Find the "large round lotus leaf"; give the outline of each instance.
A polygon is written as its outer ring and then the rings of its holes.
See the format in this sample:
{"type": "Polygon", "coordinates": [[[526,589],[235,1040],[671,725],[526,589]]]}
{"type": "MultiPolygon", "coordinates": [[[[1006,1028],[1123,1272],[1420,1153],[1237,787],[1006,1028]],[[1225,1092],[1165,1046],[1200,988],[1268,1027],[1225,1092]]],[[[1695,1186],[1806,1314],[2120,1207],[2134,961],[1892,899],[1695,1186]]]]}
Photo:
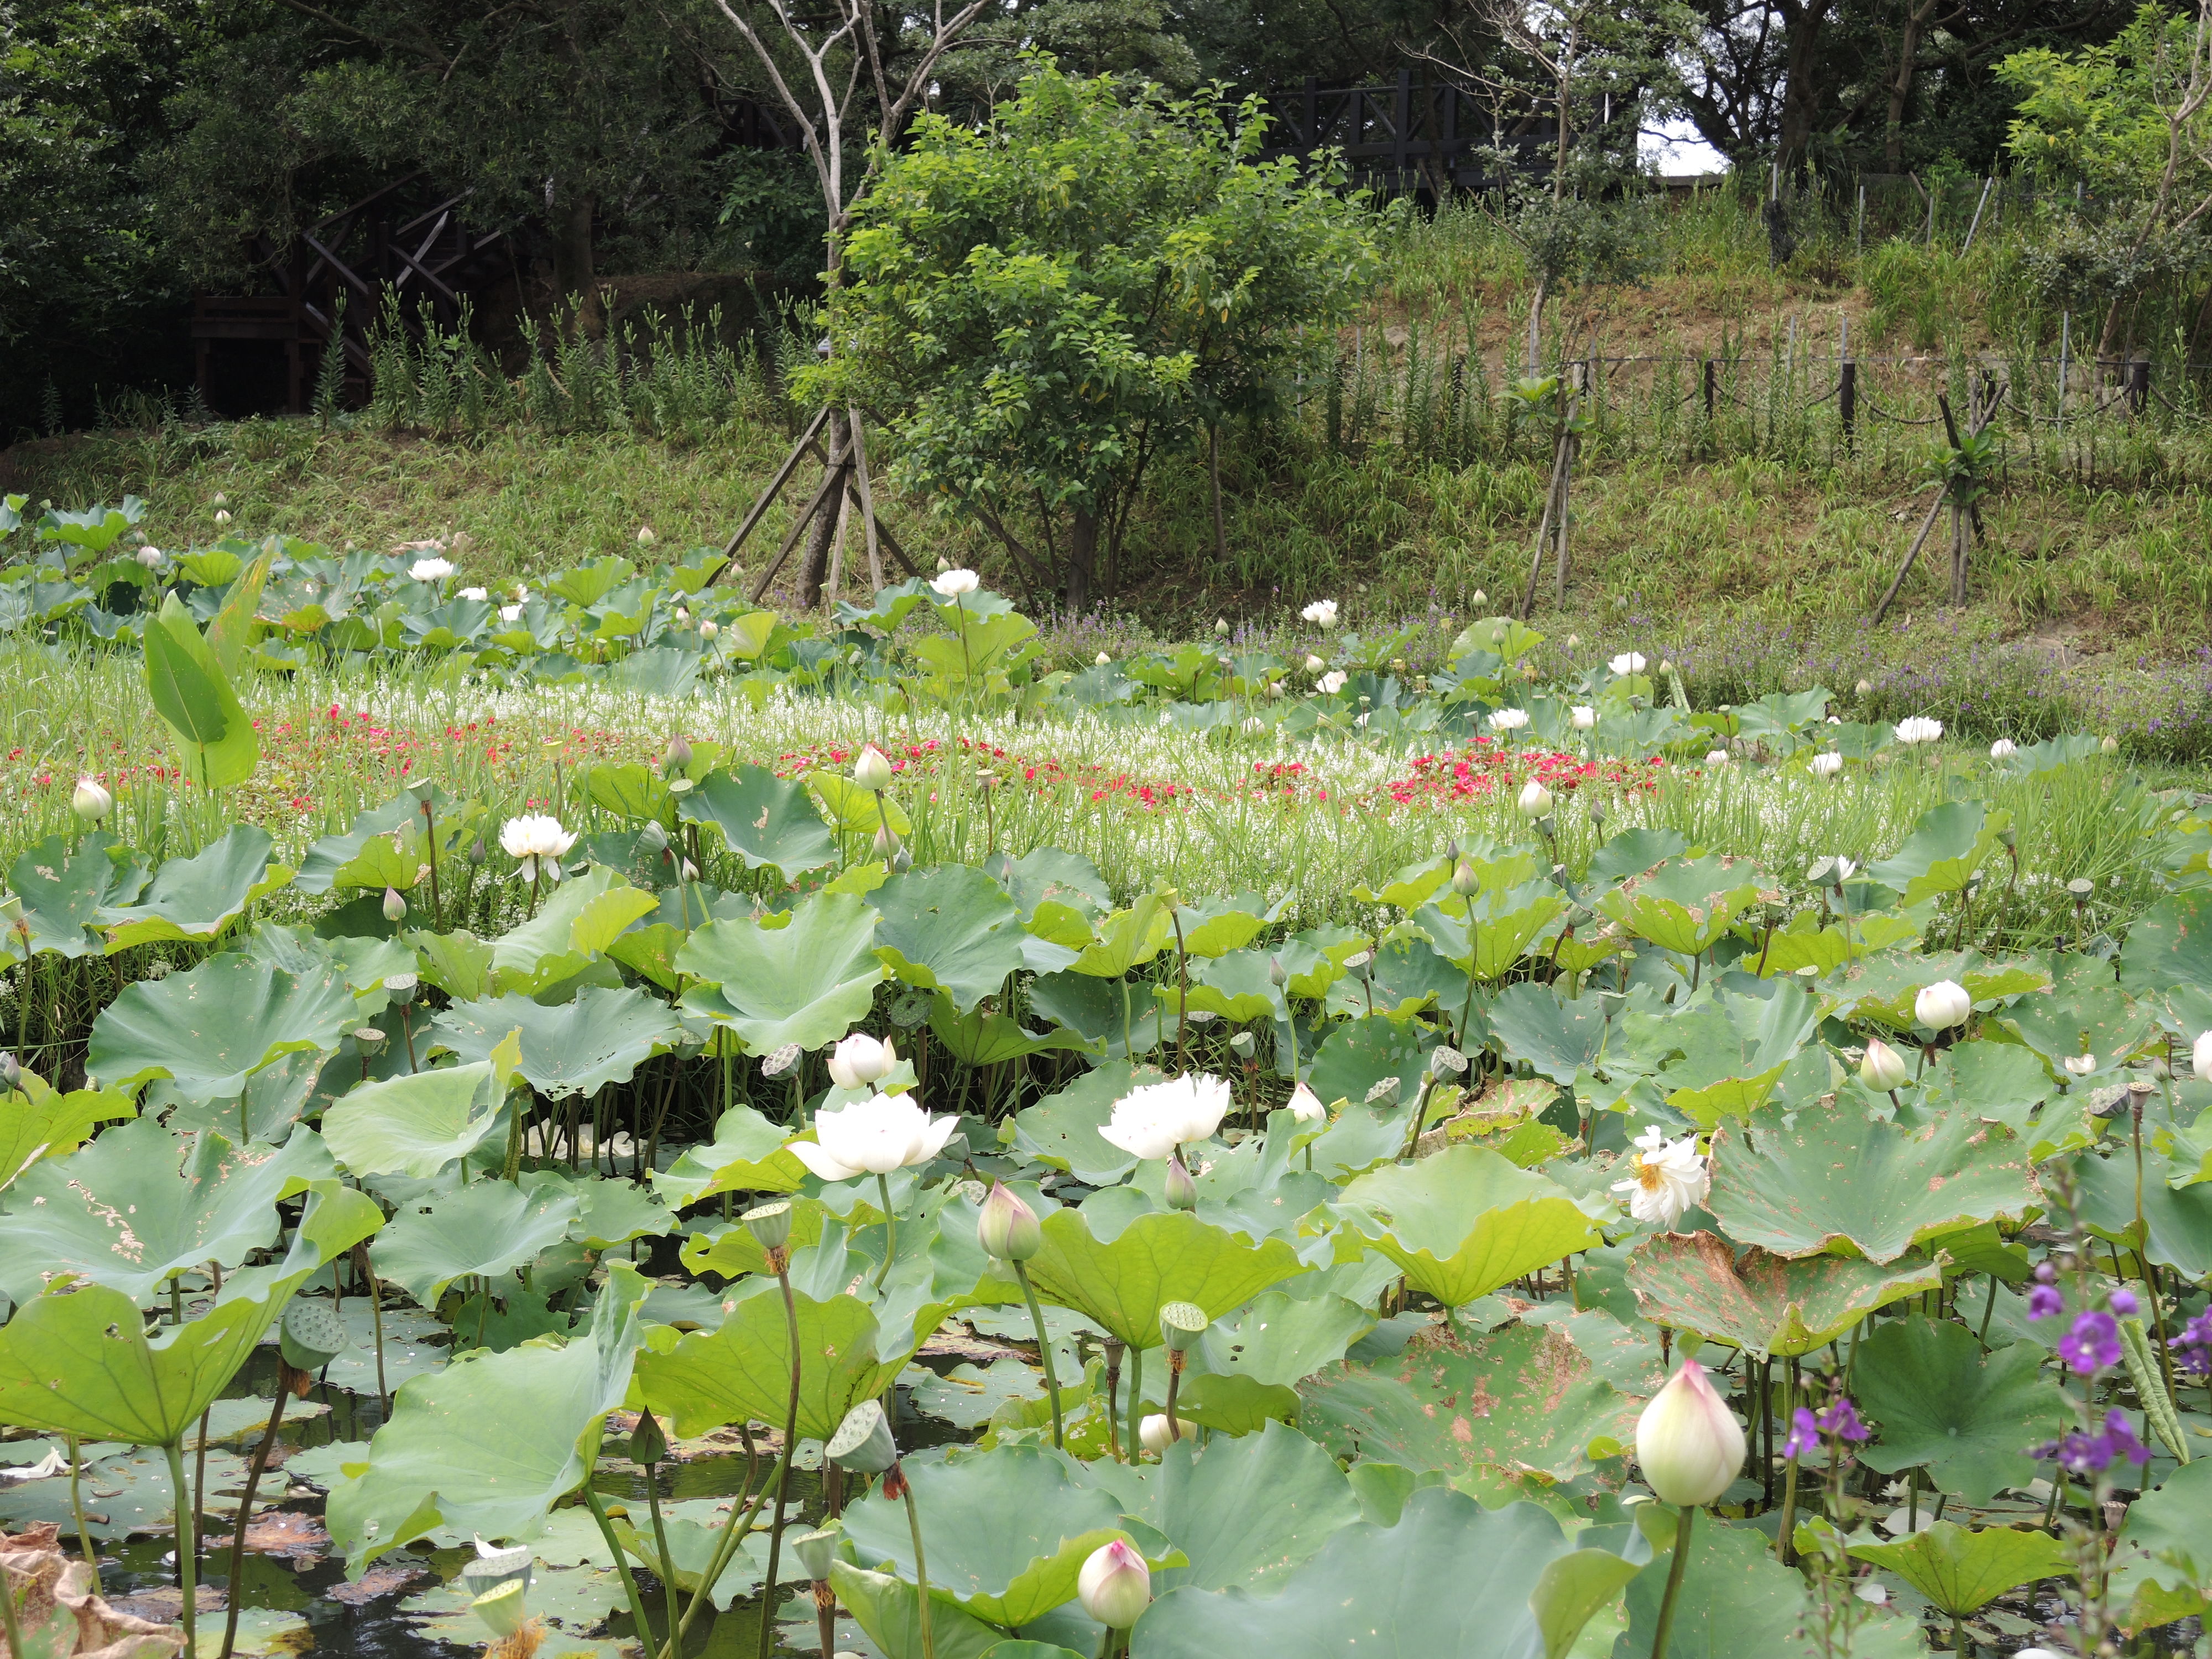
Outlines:
{"type": "Polygon", "coordinates": [[[94,830],[72,853],[64,836],[50,836],[23,853],[9,870],[8,889],[21,902],[24,921],[30,928],[30,951],[77,958],[102,947],[103,942],[91,930],[103,909],[131,904],[147,884],[148,872],[136,854],[105,830],[94,830]]]}
{"type": "Polygon", "coordinates": [[[109,951],[168,940],[204,940],[216,938],[236,921],[251,903],[284,885],[293,876],[290,867],[273,860],[271,838],[257,826],[238,825],[194,856],[165,861],[139,902],[103,908],[98,920],[107,933],[109,951]]]}
{"type": "Polygon", "coordinates": [[[2153,906],[2129,927],[2120,960],[2120,984],[2137,994],[2212,985],[2212,892],[2201,888],[2171,895],[2153,906]]]}
{"type": "Polygon", "coordinates": [[[486,1060],[511,1032],[520,1032],[520,1073],[538,1093],[550,1098],[593,1095],[608,1084],[628,1084],[643,1062],[675,1047],[684,1038],[684,1027],[665,1002],[636,989],[589,986],[571,1002],[548,1006],[520,995],[454,1005],[435,1016],[436,1040],[466,1060],[486,1060]]]}
{"type": "Polygon", "coordinates": [[[1488,1019],[1508,1060],[1527,1060],[1538,1073],[1561,1085],[1571,1084],[1577,1072],[1592,1062],[1602,1045],[1607,1025],[1604,1002],[1595,995],[1566,1000],[1553,988],[1529,980],[1506,987],[1489,1006],[1488,1019]]]}
{"type": "Polygon", "coordinates": [[[206,1312],[179,1325],[158,1325],[149,1333],[133,1297],[103,1285],[64,1287],[28,1299],[0,1332],[0,1421],[82,1437],[149,1445],[176,1443],[231,1382],[295,1291],[321,1267],[376,1231],[382,1218],[374,1200],[331,1178],[309,1184],[310,1200],[283,1261],[271,1266],[243,1268],[230,1275],[206,1312]]]}
{"type": "Polygon", "coordinates": [[[2110,1599],[2124,1628],[2130,1633],[2203,1612],[2212,1596],[2212,1458],[2199,1455],[2188,1465],[2169,1471],[2158,1486],[2131,1503],[2113,1555],[2110,1599]]]}
{"type": "Polygon", "coordinates": [[[76,1151],[100,1122],[133,1117],[137,1109],[121,1091],[107,1090],[57,1091],[32,1072],[21,1073],[17,1090],[0,1109],[0,1190],[3,1190],[34,1161],[65,1157],[76,1151]]]}
{"type": "Polygon", "coordinates": [[[1565,1331],[1513,1324],[1468,1344],[1452,1339],[1417,1340],[1391,1359],[1331,1365],[1305,1383],[1302,1427],[1342,1458],[1381,1459],[1418,1469],[1491,1470],[1565,1480],[1630,1443],[1641,1401],[1604,1382],[1565,1331]]]}
{"type": "Polygon", "coordinates": [[[1758,1245],[1781,1255],[1859,1255],[1881,1264],[1984,1222],[1999,1219],[2015,1230],[2038,1202],[2024,1149],[2008,1129],[1956,1112],[1913,1129],[1872,1119],[1847,1104],[1799,1109],[1788,1127],[1770,1114],[1747,1128],[1726,1124],[1713,1134],[1711,1189],[1705,1205],[1735,1243],[1758,1245]]]}
{"type": "Polygon", "coordinates": [[[1111,1490],[1125,1513],[1150,1523],[1188,1558],[1186,1565],[1157,1572],[1152,1582],[1156,1596],[1185,1583],[1209,1591],[1237,1586],[1256,1589],[1287,1581],[1340,1528],[1362,1518],[1360,1506],[1343,1471],[1317,1443],[1279,1423],[1270,1423],[1260,1432],[1235,1438],[1212,1438],[1202,1451],[1188,1439],[1169,1448],[1158,1466],[1121,1464],[1108,1460],[1077,1467],[1079,1479],[1111,1490]]]}
{"type": "MultiPolygon", "coordinates": [[[[947,993],[939,990],[932,1000],[929,1030],[962,1063],[972,1066],[989,1066],[1058,1049],[1095,1055],[1103,1051],[1104,1044],[1074,1030],[1055,1028],[1042,1033],[1032,1032],[1013,1018],[977,1006],[964,1015],[957,1014],[947,993]]],[[[1141,1021],[1132,1033],[1139,1050],[1146,1047],[1141,1021]]]]}
{"type": "Polygon", "coordinates": [[[627,1263],[617,1261],[597,1300],[591,1333],[562,1346],[527,1346],[463,1358],[435,1374],[416,1377],[398,1389],[392,1417],[374,1434],[366,1473],[331,1490],[325,1522],[356,1577],[380,1553],[429,1534],[455,1543],[477,1534],[493,1540],[532,1535],[552,1504],[586,1479],[594,1465],[605,1419],[623,1403],[639,1343],[639,1309],[649,1286],[627,1263]]]}
{"type": "Polygon", "coordinates": [[[1531,882],[1505,889],[1486,888],[1469,901],[1456,899],[1423,906],[1410,924],[1426,937],[1437,956],[1460,970],[1486,982],[1494,981],[1513,968],[1536,941],[1568,908],[1569,901],[1558,887],[1548,882],[1531,882]]]}
{"type": "MultiPolygon", "coordinates": [[[[791,1348],[784,1302],[771,1291],[740,1300],[715,1330],[688,1333],[665,1351],[648,1351],[640,1360],[637,1380],[645,1403],[677,1437],[693,1437],[729,1423],[757,1420],[781,1425],[790,1406],[791,1348]]],[[[855,1404],[878,1396],[904,1360],[878,1361],[877,1318],[864,1302],[848,1295],[822,1301],[794,1291],[801,1359],[798,1430],[801,1437],[828,1441],[855,1404]]]]}
{"type": "Polygon", "coordinates": [[[112,1129],[67,1158],[42,1161],[22,1174],[7,1191],[8,1213],[0,1217],[0,1291],[27,1303],[59,1276],[73,1274],[115,1289],[138,1303],[155,1299],[169,1276],[216,1261],[228,1269],[277,1239],[282,1220],[275,1205],[335,1172],[331,1155],[313,1133],[298,1133],[281,1149],[263,1145],[236,1147],[217,1133],[178,1136],[149,1117],[112,1129]]]}
{"type": "Polygon", "coordinates": [[[915,1584],[893,1574],[871,1571],[839,1559],[832,1563],[830,1583],[841,1602],[886,1659],[921,1659],[933,1649],[937,1659],[981,1659],[1000,1652],[1008,1643],[1003,1632],[945,1600],[932,1595],[932,1649],[925,1650],[921,1631],[920,1601],[915,1584]]]}
{"type": "Polygon", "coordinates": [[[746,919],[712,921],[694,932],[678,956],[677,967],[704,981],[684,994],[684,1006],[734,1030],[752,1053],[765,1054],[788,1044],[817,1049],[842,1037],[872,1008],[875,988],[889,972],[873,953],[876,914],[856,895],[824,891],[803,899],[778,927],[746,919]]]}
{"type": "Polygon", "coordinates": [[[649,1171],[648,1178],[665,1201],[681,1207],[723,1192],[788,1193],[798,1189],[808,1174],[804,1165],[786,1149],[790,1133],[749,1106],[738,1105],[720,1116],[713,1141],[686,1148],[668,1170],[649,1171]]]}
{"type": "MultiPolygon", "coordinates": [[[[333,1154],[354,1176],[401,1175],[426,1181],[471,1152],[507,1121],[499,1109],[505,1097],[505,1078],[500,1064],[489,1061],[438,1067],[362,1084],[325,1109],[323,1133],[333,1154]]],[[[503,1063],[511,1067],[514,1048],[511,1042],[503,1063]]]]}
{"type": "Polygon", "coordinates": [[[1335,1210],[1346,1224],[1404,1269],[1409,1283],[1448,1306],[1460,1306],[1599,1240],[1589,1219],[1560,1188],[1488,1149],[1462,1145],[1413,1164],[1387,1165],[1350,1182],[1335,1210]]]}
{"type": "Polygon", "coordinates": [[[1894,856],[1868,866],[1865,875],[1899,891],[1907,907],[1933,897],[1962,891],[1997,847],[2012,816],[2006,811],[1990,811],[1979,800],[1954,800],[1925,811],[1894,856]]]}
{"type": "Polygon", "coordinates": [[[1213,1592],[1188,1584],[1169,1591],[1146,1609],[1132,1632],[1132,1659],[1219,1659],[1225,1655],[1359,1655],[1364,1659],[1541,1659],[1546,1649],[1528,1595],[1547,1565],[1571,1547],[1557,1521],[1541,1509],[1521,1502],[1488,1511],[1459,1492],[1436,1487],[1414,1493],[1395,1526],[1386,1529],[1362,1521],[1343,1528],[1296,1574],[1257,1593],[1236,1587],[1213,1592]]]}
{"type": "MultiPolygon", "coordinates": [[[[1808,1601],[1802,1577],[1774,1559],[1773,1541],[1754,1528],[1729,1526],[1707,1510],[1696,1515],[1668,1651],[1673,1659],[1810,1658],[1814,1650],[1794,1639],[1808,1601]]],[[[1627,1629],[1613,1652],[1639,1659],[1653,1651],[1658,1612],[1672,1561],[1672,1551],[1663,1548],[1641,1571],[1626,1590],[1627,1629]]],[[[1869,1659],[1888,1659],[1896,1650],[1862,1638],[1850,1650],[1869,1659]]],[[[1912,1644],[1901,1652],[1916,1655],[1924,1650],[1916,1628],[1896,1620],[1911,1630],[1912,1644]]]]}
{"type": "Polygon", "coordinates": [[[502,1182],[484,1180],[432,1199],[426,1206],[403,1206],[371,1249],[372,1265],[381,1278],[401,1287],[425,1307],[434,1307],[452,1281],[469,1273],[494,1277],[533,1261],[543,1251],[564,1240],[579,1212],[575,1198],[563,1190],[528,1192],[502,1182]]]}
{"type": "Polygon", "coordinates": [[[2074,1565],[2072,1551],[2049,1534],[1997,1527],[1973,1532],[1948,1521],[1937,1521],[1928,1529],[1896,1542],[1852,1545],[1850,1555],[1893,1570],[1941,1611],[1956,1619],[1970,1615],[2003,1593],[2039,1579],[2070,1575],[2074,1565]]]}
{"type": "Polygon", "coordinates": [[[1978,1006],[1987,1006],[2014,996],[2047,988],[2052,981],[2049,970],[2030,962],[1989,962],[1970,949],[1960,952],[1927,954],[1895,953],[1860,958],[1845,969],[1840,987],[1832,981],[1823,987],[1840,1000],[1830,1012],[1845,1018],[1875,1020],[1897,1030],[1912,1030],[1918,1025],[1915,1006],[1919,991],[1942,979],[1961,984],[1978,1006]]]}
{"type": "Polygon", "coordinates": [[[526,1190],[557,1189],[569,1192],[579,1202],[579,1217],[570,1230],[574,1237],[592,1250],[602,1250],[640,1238],[661,1236],[674,1230],[674,1221],[667,1207],[654,1194],[626,1180],[593,1175],[579,1176],[558,1170],[523,1173],[520,1183],[526,1190]]]}
{"type": "Polygon", "coordinates": [[[1306,1270],[1294,1249],[1279,1237],[1254,1245],[1186,1212],[1155,1212],[1140,1215],[1106,1243],[1097,1238],[1081,1211],[1062,1207],[1043,1219],[1042,1251],[1025,1265],[1038,1297],[1085,1315],[1101,1328],[1136,1349],[1160,1347],[1159,1310],[1171,1301],[1192,1302],[1216,1319],[1273,1285],[1306,1270]]]}
{"type": "MultiPolygon", "coordinates": [[[[2197,1169],[2197,1157],[2179,1163],[2163,1156],[2148,1157],[2142,1188],[2142,1253],[2154,1264],[2176,1270],[2187,1279],[2199,1280],[2212,1272],[2212,1182],[2200,1182],[2176,1189],[2168,1182],[2197,1169]]],[[[2123,1154],[2106,1158],[2087,1155],[2075,1160],[2075,1173],[2080,1187],[2079,1212],[2085,1227],[2099,1237],[2132,1245],[2136,1242],[2135,1172],[2132,1158],[2123,1154]]]]}
{"type": "Polygon", "coordinates": [[[1098,1131],[1110,1122],[1114,1103],[1136,1087],[1164,1080],[1164,1073],[1151,1066],[1134,1066],[1126,1060],[1110,1060],[1079,1076],[1067,1086],[1014,1115],[1014,1150],[1019,1155],[1073,1174],[1079,1182],[1101,1186],[1118,1182],[1137,1165],[1137,1158],[1103,1139],[1098,1131]]]}
{"type": "Polygon", "coordinates": [[[2120,1064],[2137,1054],[2155,1035],[2157,1007],[2150,1002],[2138,1003],[2112,982],[2110,962],[2081,955],[2057,955],[2052,958],[2053,981],[2050,988],[2029,992],[2014,1000],[2001,1014],[1999,1022],[2013,1030],[2030,1048],[2056,1065],[2080,1054],[2091,1053],[2106,1065],[2120,1064]]]}
{"type": "Polygon", "coordinates": [[[613,871],[594,865],[582,876],[562,883],[545,899],[536,915],[492,942],[493,986],[499,990],[533,994],[568,981],[592,968],[635,921],[658,908],[653,894],[635,887],[613,871]]]}
{"type": "MultiPolygon", "coordinates": [[[[1098,1487],[1078,1484],[1058,1454],[1044,1447],[1010,1446],[908,1468],[933,1594],[946,1595],[981,1620],[1006,1627],[1028,1624],[1073,1598],[1081,1566],[1093,1552],[1116,1539],[1137,1543],[1154,1562],[1167,1555],[1158,1539],[1133,1532],[1115,1498],[1098,1487]]],[[[890,1567],[910,1581],[915,1574],[914,1546],[904,1504],[876,1492],[846,1509],[843,1525],[864,1565],[890,1567]]]]}
{"type": "Polygon", "coordinates": [[[170,1079],[178,1098],[190,1103],[239,1097],[249,1075],[285,1054],[304,1049],[334,1050],[359,1018],[352,994],[337,967],[299,974],[283,973],[235,955],[222,955],[189,971],[126,987],[95,1018],[88,1042],[86,1066],[112,1087],[130,1090],[153,1078],[170,1079]]]}
{"type": "Polygon", "coordinates": [[[1728,929],[1736,915],[1753,902],[1771,881],[1754,864],[1739,858],[1711,854],[1694,859],[1672,858],[1626,881],[1595,901],[1598,911],[1644,940],[1686,957],[1701,953],[1728,929]]]}
{"type": "Polygon", "coordinates": [[[1811,1036],[1821,1015],[1819,1000],[1785,984],[1765,997],[1720,988],[1684,1012],[1653,1018],[1650,1029],[1662,1051],[1675,1050],[1657,1079],[1669,1104],[1703,1127],[1711,1127],[1726,1115],[1746,1116],[1768,1103],[1789,1065],[1811,1036]]]}
{"type": "Polygon", "coordinates": [[[2039,1343],[2022,1342],[1996,1348],[1985,1356],[1973,1333],[1954,1322],[1934,1322],[1917,1312],[1900,1322],[1887,1322],[1861,1340],[1854,1363],[1858,1406],[1881,1430],[1879,1441],[1859,1449],[1859,1460],[1886,1474],[1923,1466],[1937,1488],[1979,1508],[2003,1487],[2026,1485],[2043,1469],[2028,1450],[2073,1425],[2073,1412],[2058,1384],[2039,1374],[2047,1352],[2039,1343]]]}
{"type": "Polygon", "coordinates": [[[1652,1235],[1636,1246],[1626,1275],[1643,1316],[1660,1324],[1716,1338],[1765,1357],[1799,1357],[1828,1342],[1873,1311],[1900,1298],[1938,1288],[1942,1274],[1933,1262],[1909,1258],[1885,1266],[1863,1260],[1825,1256],[1789,1261],[1757,1248],[1741,1253],[1714,1232],[1652,1235]]]}
{"type": "Polygon", "coordinates": [[[710,775],[683,799],[678,815],[685,821],[714,826],[748,869],[772,868],[787,877],[823,867],[837,860],[837,842],[803,787],[777,777],[765,768],[743,764],[731,775],[710,775]]]}
{"type": "Polygon", "coordinates": [[[878,914],[875,951],[894,976],[909,986],[945,991],[959,1013],[965,1014],[982,998],[1002,993],[1007,976],[1024,966],[1019,911],[998,883],[971,866],[948,864],[893,875],[867,899],[878,914]]]}

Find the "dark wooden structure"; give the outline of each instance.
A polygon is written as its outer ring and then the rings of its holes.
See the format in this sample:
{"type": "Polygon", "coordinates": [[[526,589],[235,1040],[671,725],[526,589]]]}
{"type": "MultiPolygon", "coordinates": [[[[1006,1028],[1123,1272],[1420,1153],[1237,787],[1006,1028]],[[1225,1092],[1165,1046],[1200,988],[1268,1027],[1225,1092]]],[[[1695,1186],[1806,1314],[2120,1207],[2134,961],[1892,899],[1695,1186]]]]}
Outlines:
{"type": "Polygon", "coordinates": [[[1504,128],[1493,127],[1493,109],[1474,94],[1455,86],[1417,80],[1410,68],[1401,68],[1390,82],[1368,86],[1327,88],[1310,76],[1301,87],[1270,90],[1264,100],[1272,121],[1265,155],[1306,155],[1331,147],[1342,152],[1354,183],[1386,195],[1419,194],[1433,199],[1456,191],[1480,191],[1498,184],[1492,157],[1476,155],[1479,149],[1511,152],[1517,169],[1548,167],[1555,137],[1551,115],[1522,110],[1504,128]]]}
{"type": "Polygon", "coordinates": [[[289,249],[257,248],[271,291],[241,295],[195,295],[191,323],[198,385],[210,408],[246,402],[292,413],[307,412],[344,295],[341,334],[349,396],[356,399],[369,374],[367,335],[392,300],[410,319],[425,302],[442,326],[456,324],[463,310],[514,269],[505,236],[473,229],[464,218],[465,196],[433,199],[422,174],[386,186],[302,231],[289,249]]]}

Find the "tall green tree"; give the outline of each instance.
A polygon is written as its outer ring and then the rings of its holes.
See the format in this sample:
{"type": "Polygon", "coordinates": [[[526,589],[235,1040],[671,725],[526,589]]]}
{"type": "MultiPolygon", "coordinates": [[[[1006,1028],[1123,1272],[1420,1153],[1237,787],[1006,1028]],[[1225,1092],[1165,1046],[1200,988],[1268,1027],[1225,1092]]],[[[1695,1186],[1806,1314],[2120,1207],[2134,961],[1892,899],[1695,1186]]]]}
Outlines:
{"type": "Polygon", "coordinates": [[[897,474],[911,487],[992,526],[1029,567],[1054,567],[1071,609],[1088,606],[1152,459],[1192,444],[1227,418],[1262,419],[1283,401],[1296,370],[1317,361],[1373,278],[1379,260],[1368,210],[1329,172],[1258,160],[1266,124],[1256,99],[1224,109],[1216,94],[1178,100],[1151,88],[1128,93],[1106,76],[1075,78],[1045,59],[980,129],[926,114],[854,211],[842,285],[828,305],[833,355],[801,376],[800,393],[836,405],[857,402],[890,425],[897,474]],[[1014,538],[1006,520],[1036,510],[1042,554],[1014,538]]]}

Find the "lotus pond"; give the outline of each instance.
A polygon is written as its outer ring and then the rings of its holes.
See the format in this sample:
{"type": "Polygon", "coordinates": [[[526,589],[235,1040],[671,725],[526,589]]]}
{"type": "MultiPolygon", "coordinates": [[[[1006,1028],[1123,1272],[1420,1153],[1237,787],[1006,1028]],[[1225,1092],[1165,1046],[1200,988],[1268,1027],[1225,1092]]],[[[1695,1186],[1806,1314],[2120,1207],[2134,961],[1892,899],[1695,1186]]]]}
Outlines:
{"type": "MultiPolygon", "coordinates": [[[[1867,725],[1824,690],[1701,713],[1632,655],[1531,678],[1543,641],[1504,618],[1476,622],[1425,686],[1317,621],[1314,665],[1214,656],[1044,672],[1011,605],[961,581],[906,584],[823,632],[645,581],[592,654],[410,623],[455,578],[352,564],[366,635],[337,639],[279,592],[319,551],[274,547],[173,572],[126,610],[111,550],[33,542],[9,674],[125,678],[152,712],[109,752],[19,759],[0,1150],[0,1511],[12,1651],[746,1654],[848,1651],[902,1659],[1284,1653],[1518,1656],[2202,1652],[2212,1539],[2212,823],[2081,737],[1975,757],[1867,725]],[[279,705],[431,652],[438,696],[586,696],[647,650],[687,654],[683,684],[623,686],[628,732],[582,744],[568,716],[343,767],[359,800],[289,778],[279,705]]],[[[539,632],[580,641],[620,583],[550,605],[539,632]]]]}

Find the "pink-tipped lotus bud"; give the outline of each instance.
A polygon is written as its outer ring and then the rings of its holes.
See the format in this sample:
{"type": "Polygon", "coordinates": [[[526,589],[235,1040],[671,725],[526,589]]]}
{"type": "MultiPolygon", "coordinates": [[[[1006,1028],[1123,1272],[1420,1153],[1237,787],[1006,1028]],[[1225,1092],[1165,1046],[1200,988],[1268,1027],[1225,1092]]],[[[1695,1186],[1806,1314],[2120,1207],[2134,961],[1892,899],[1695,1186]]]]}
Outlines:
{"type": "Polygon", "coordinates": [[[1747,1455],[1743,1429],[1707,1379],[1703,1366],[1687,1359],[1639,1416],[1636,1433],[1636,1459],[1646,1481],[1661,1501],[1678,1506],[1705,1505],[1718,1499],[1735,1479],[1747,1455]]]}
{"type": "Polygon", "coordinates": [[[887,788],[892,781],[893,769],[889,757],[871,743],[864,746],[854,763],[853,775],[854,783],[866,791],[876,792],[887,788]]]}
{"type": "Polygon", "coordinates": [[[407,901],[396,889],[387,886],[382,902],[382,914],[386,921],[396,924],[404,919],[408,913],[407,901]]]}
{"type": "Polygon", "coordinates": [[[1111,1629],[1128,1629],[1143,1613],[1151,1601],[1149,1571],[1141,1556],[1127,1543],[1117,1538],[1095,1551],[1085,1562],[1079,1576],[1078,1598],[1086,1615],[1111,1629]]]}
{"type": "Polygon", "coordinates": [[[1170,1157],[1166,1165],[1164,1200],[1172,1210],[1194,1211],[1197,1206],[1198,1194],[1193,1177],[1178,1153],[1170,1157]]]}
{"type": "Polygon", "coordinates": [[[1042,1249],[1041,1224],[1035,1212],[1002,1182],[995,1182],[983,1204],[977,1224],[978,1242],[988,1255],[1006,1261],[1026,1261],[1042,1249]]]}
{"type": "Polygon", "coordinates": [[[1902,1058],[1896,1050],[1877,1037],[1869,1041],[1859,1070],[1860,1079],[1870,1089],[1881,1093],[1900,1088],[1908,1079],[1909,1073],[1902,1058]]]}

